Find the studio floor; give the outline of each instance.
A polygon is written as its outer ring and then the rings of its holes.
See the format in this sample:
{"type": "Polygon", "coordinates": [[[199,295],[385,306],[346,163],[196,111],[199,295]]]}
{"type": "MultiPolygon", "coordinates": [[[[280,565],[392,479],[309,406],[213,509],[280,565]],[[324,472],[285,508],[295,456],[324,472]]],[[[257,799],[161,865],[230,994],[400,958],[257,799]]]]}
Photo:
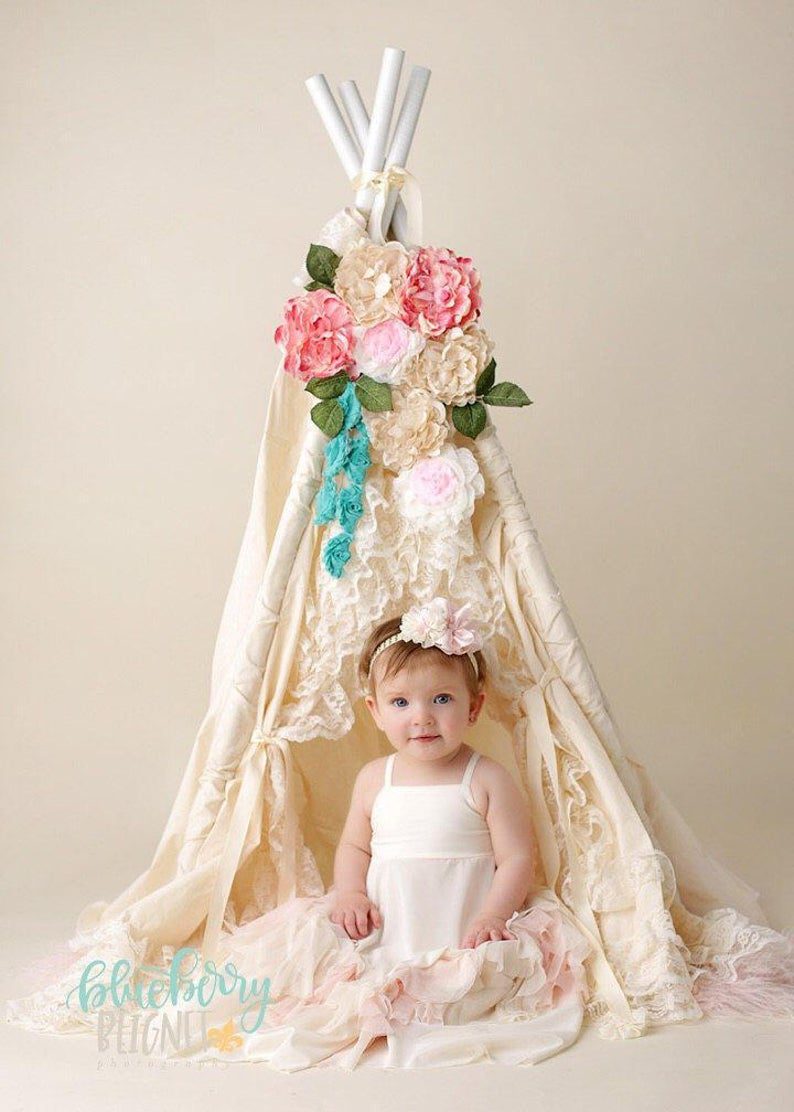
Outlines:
{"type": "MultiPolygon", "coordinates": [[[[66,1112],[153,1107],[163,1112],[214,1109],[229,1101],[232,1106],[332,1112],[347,1108],[384,1110],[416,1108],[516,1109],[567,1112],[629,1110],[677,1112],[783,1112],[794,1107],[794,1022],[774,1021],[761,1023],[712,1021],[654,1029],[643,1038],[619,1042],[604,1041],[589,1027],[571,1048],[535,1066],[512,1068],[488,1064],[442,1069],[403,1071],[305,1071],[282,1074],[262,1064],[194,1065],[178,1062],[150,1064],[140,1057],[112,1064],[99,1052],[93,1034],[64,1037],[36,1034],[3,1022],[0,1030],[4,1107],[9,1112],[36,1112],[48,1106],[66,1112]]],[[[63,941],[63,918],[37,921],[33,929],[20,918],[6,917],[3,922],[6,945],[0,987],[3,1001],[14,993],[15,972],[48,944],[63,941]]]]}

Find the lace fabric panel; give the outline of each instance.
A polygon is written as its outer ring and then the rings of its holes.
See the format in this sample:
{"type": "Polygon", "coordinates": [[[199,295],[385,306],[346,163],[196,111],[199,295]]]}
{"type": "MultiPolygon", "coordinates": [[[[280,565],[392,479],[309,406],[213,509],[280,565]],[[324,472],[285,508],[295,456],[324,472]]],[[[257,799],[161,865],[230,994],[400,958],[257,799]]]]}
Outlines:
{"type": "Polygon", "coordinates": [[[478,549],[470,522],[463,522],[455,532],[437,532],[420,529],[394,511],[391,490],[393,475],[373,463],[364,488],[364,513],[359,521],[349,561],[340,580],[332,578],[319,563],[314,568],[296,662],[297,681],[282,708],[277,726],[280,735],[293,741],[343,738],[354,724],[353,703],[363,694],[357,673],[358,654],[374,625],[408,606],[442,594],[472,604],[472,616],[481,621],[490,632],[484,651],[490,678],[489,694],[493,705],[514,711],[521,693],[533,681],[516,647],[497,576],[478,549]]]}

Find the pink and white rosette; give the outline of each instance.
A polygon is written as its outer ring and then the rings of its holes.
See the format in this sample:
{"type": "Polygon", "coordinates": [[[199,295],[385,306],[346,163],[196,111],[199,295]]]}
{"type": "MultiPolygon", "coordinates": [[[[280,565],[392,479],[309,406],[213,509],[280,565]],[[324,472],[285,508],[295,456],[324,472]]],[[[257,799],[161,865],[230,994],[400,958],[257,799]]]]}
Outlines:
{"type": "Polygon", "coordinates": [[[414,642],[425,647],[437,647],[449,655],[461,655],[474,652],[483,648],[483,637],[478,625],[470,618],[471,603],[456,608],[450,599],[435,596],[429,603],[415,606],[406,611],[401,619],[400,636],[402,640],[414,642]]]}
{"type": "Polygon", "coordinates": [[[404,369],[425,347],[425,338],[398,319],[388,319],[368,328],[358,326],[355,331],[354,359],[356,376],[364,374],[378,381],[397,386],[402,381],[404,369]]]}
{"type": "Polygon", "coordinates": [[[475,500],[484,494],[484,481],[474,456],[468,449],[447,445],[436,456],[423,456],[411,467],[401,472],[394,480],[393,489],[401,515],[422,529],[456,529],[461,523],[470,519],[474,510],[475,500]]]}

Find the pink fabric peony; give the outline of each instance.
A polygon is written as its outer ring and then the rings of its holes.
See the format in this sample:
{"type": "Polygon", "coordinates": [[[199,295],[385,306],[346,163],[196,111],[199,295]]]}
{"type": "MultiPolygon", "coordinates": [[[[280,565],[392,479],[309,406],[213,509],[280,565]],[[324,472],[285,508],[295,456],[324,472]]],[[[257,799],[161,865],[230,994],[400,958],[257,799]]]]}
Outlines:
{"type": "Polygon", "coordinates": [[[325,289],[318,289],[288,300],[284,309],[284,321],[274,332],[274,339],[284,353],[284,370],[304,383],[312,379],[329,377],[344,369],[353,368],[354,321],[349,309],[339,297],[325,289]]]}
{"type": "Polygon", "coordinates": [[[400,296],[401,318],[409,326],[417,329],[425,336],[438,337],[453,327],[464,325],[478,316],[481,308],[480,277],[470,258],[457,256],[447,248],[421,247],[411,257],[400,296]]]}

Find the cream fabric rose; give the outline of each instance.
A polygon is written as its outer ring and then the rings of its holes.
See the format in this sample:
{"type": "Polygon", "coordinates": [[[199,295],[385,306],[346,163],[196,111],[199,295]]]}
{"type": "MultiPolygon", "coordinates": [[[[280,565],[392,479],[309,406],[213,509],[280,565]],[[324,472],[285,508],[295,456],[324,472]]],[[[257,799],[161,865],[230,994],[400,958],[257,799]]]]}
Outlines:
{"type": "Polygon", "coordinates": [[[445,407],[424,390],[413,388],[407,390],[397,389],[392,390],[393,410],[367,419],[372,446],[381,455],[384,467],[396,472],[412,467],[421,456],[437,455],[448,437],[448,426],[445,407]]]}
{"type": "Polygon", "coordinates": [[[374,324],[385,319],[398,316],[400,309],[398,297],[404,280],[409,256],[402,244],[395,242],[379,245],[368,242],[353,247],[341,258],[335,274],[334,285],[335,291],[347,304],[359,324],[374,324]]]}
{"type": "Polygon", "coordinates": [[[474,401],[477,378],[490,360],[494,345],[484,330],[471,323],[464,328],[454,327],[441,339],[428,341],[424,349],[405,371],[404,380],[407,384],[427,390],[438,400],[449,405],[464,405],[474,401]]]}
{"type": "Polygon", "coordinates": [[[437,456],[420,458],[413,467],[402,472],[394,481],[393,486],[401,514],[422,529],[456,529],[462,521],[470,519],[474,511],[475,499],[484,495],[484,481],[475,458],[470,450],[446,444],[437,456]]]}

